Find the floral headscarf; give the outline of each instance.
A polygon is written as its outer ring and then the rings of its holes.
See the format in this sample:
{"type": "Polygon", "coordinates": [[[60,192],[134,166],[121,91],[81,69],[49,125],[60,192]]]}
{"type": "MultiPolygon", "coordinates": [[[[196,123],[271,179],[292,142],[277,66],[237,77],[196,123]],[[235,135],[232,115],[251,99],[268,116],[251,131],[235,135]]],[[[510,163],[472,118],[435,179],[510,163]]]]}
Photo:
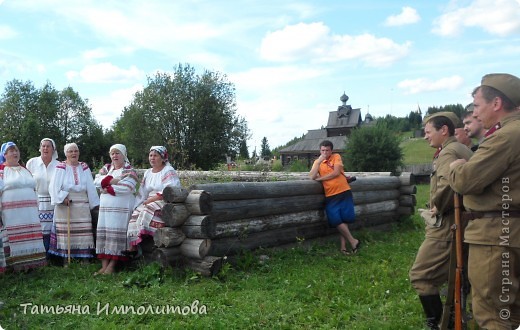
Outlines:
{"type": "Polygon", "coordinates": [[[162,146],[153,146],[150,148],[150,152],[153,151],[157,152],[161,157],[163,159],[164,163],[169,164],[168,157],[168,153],[166,147],[162,146]]]}

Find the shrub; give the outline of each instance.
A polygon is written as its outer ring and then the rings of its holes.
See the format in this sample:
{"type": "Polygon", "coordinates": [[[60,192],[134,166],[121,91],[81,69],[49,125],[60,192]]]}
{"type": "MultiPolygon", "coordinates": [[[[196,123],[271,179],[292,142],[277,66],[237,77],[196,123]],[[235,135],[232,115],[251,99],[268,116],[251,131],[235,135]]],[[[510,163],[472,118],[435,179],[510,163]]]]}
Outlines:
{"type": "Polygon", "coordinates": [[[395,172],[398,167],[402,165],[403,152],[400,147],[400,143],[398,137],[384,124],[374,125],[376,126],[358,128],[352,132],[347,142],[346,157],[347,171],[387,172],[395,172]]]}

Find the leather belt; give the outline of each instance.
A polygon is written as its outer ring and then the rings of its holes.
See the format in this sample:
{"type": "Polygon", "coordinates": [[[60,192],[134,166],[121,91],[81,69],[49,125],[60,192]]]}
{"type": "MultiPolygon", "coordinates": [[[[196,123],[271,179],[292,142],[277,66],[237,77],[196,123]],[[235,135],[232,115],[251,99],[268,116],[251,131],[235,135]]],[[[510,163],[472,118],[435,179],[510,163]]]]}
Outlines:
{"type": "Polygon", "coordinates": [[[462,217],[463,220],[473,220],[481,218],[493,218],[500,217],[498,218],[507,217],[511,217],[515,218],[520,217],[520,211],[511,211],[505,210],[503,211],[499,211],[477,212],[463,212],[462,217]]]}

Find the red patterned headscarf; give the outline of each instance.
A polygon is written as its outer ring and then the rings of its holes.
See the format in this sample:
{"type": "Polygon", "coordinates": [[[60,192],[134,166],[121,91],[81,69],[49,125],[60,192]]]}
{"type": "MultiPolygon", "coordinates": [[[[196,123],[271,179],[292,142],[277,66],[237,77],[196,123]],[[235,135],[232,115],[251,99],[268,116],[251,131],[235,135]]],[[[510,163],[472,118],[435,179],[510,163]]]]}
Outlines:
{"type": "Polygon", "coordinates": [[[163,159],[164,163],[169,163],[168,158],[168,153],[166,147],[162,146],[153,146],[150,148],[150,152],[153,151],[157,152],[161,157],[163,159]]]}

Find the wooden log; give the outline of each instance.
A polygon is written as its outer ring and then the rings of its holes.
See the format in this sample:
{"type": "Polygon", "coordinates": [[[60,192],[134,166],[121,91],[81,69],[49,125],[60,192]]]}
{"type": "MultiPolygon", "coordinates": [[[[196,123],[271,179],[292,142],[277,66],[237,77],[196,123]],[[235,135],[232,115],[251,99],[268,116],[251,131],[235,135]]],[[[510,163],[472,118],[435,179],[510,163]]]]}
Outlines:
{"type": "Polygon", "coordinates": [[[315,210],[323,208],[324,197],[323,193],[318,195],[314,195],[294,196],[277,198],[255,199],[250,199],[226,201],[215,201],[213,204],[213,209],[211,213],[212,218],[217,222],[256,217],[277,214],[287,213],[288,211],[295,212],[315,210]]]}
{"type": "Polygon", "coordinates": [[[313,180],[305,181],[289,181],[267,182],[236,182],[218,183],[196,184],[191,186],[190,189],[203,190],[210,193],[214,201],[227,200],[253,199],[262,198],[272,198],[292,196],[303,195],[322,194],[324,193],[322,184],[313,180]]]}
{"type": "Polygon", "coordinates": [[[397,208],[397,212],[399,215],[406,216],[411,215],[415,213],[415,208],[411,206],[400,206],[397,208]]]}
{"type": "Polygon", "coordinates": [[[186,238],[180,247],[182,255],[189,258],[199,259],[203,259],[207,256],[213,242],[209,239],[196,239],[186,238]]]}
{"type": "Polygon", "coordinates": [[[158,248],[154,249],[151,255],[145,257],[150,261],[156,261],[164,267],[173,266],[182,260],[182,256],[180,247],[172,247],[168,248],[158,248]]]}
{"type": "Polygon", "coordinates": [[[417,189],[416,185],[404,185],[399,188],[399,192],[404,195],[412,195],[417,193],[417,189]]]}
{"type": "Polygon", "coordinates": [[[399,202],[396,200],[390,200],[386,201],[365,204],[357,205],[355,206],[355,210],[356,216],[376,214],[380,213],[389,212],[395,212],[399,206],[399,202]]]}
{"type": "Polygon", "coordinates": [[[399,177],[402,186],[414,185],[415,183],[415,178],[412,172],[402,172],[400,176],[399,177]]]}
{"type": "Polygon", "coordinates": [[[174,187],[168,186],[163,189],[162,196],[163,196],[163,200],[168,203],[183,203],[190,192],[186,189],[182,187],[174,187]]]}
{"type": "Polygon", "coordinates": [[[166,226],[171,227],[177,227],[182,226],[187,219],[191,215],[187,208],[185,204],[179,203],[166,203],[163,207],[161,213],[162,214],[161,218],[164,222],[166,226]]]}
{"type": "Polygon", "coordinates": [[[183,233],[189,238],[211,238],[215,237],[216,233],[216,222],[208,215],[191,215],[186,221],[182,227],[183,233]]]}
{"type": "Polygon", "coordinates": [[[210,277],[216,275],[220,272],[222,265],[223,261],[222,257],[211,256],[207,256],[201,260],[197,259],[193,259],[185,258],[185,266],[190,269],[201,274],[201,275],[210,277]]]}
{"type": "Polygon", "coordinates": [[[213,201],[211,196],[208,192],[201,190],[191,190],[185,200],[185,205],[188,210],[191,214],[195,214],[200,215],[207,214],[211,213],[213,201]]]}
{"type": "Polygon", "coordinates": [[[399,198],[399,205],[404,206],[412,206],[412,207],[416,205],[416,199],[415,195],[401,195],[399,198]]]}
{"type": "MultiPolygon", "coordinates": [[[[260,199],[251,199],[224,201],[215,201],[213,204],[212,217],[216,222],[220,222],[273,215],[306,211],[318,210],[323,208],[325,199],[324,195],[321,194],[317,195],[307,195],[260,199]]],[[[398,190],[388,190],[390,191],[372,192],[353,192],[354,205],[358,205],[369,204],[387,200],[392,201],[396,200],[400,196],[398,190]]],[[[373,206],[365,206],[365,208],[370,208],[373,206]]]]}
{"type": "MultiPolygon", "coordinates": [[[[322,222],[326,222],[326,217],[323,210],[312,210],[299,212],[270,215],[258,217],[233,220],[224,222],[218,222],[216,225],[216,233],[214,238],[247,236],[249,234],[281,228],[298,226],[322,222]]],[[[399,206],[397,199],[372,203],[355,206],[356,217],[362,219],[369,215],[390,212],[394,212],[399,206]]]]}
{"type": "Polygon", "coordinates": [[[158,228],[154,236],[154,240],[155,246],[160,247],[168,247],[179,246],[185,240],[186,236],[180,228],[162,227],[163,228],[158,228]]]}
{"type": "MultiPolygon", "coordinates": [[[[245,237],[229,237],[213,240],[210,254],[216,256],[223,256],[232,255],[245,250],[253,250],[260,247],[272,247],[295,242],[302,239],[308,239],[325,236],[338,233],[337,229],[329,227],[326,221],[323,222],[290,227],[253,233],[245,237]]],[[[353,230],[368,226],[375,226],[395,222],[398,218],[395,212],[385,212],[380,214],[361,217],[354,224],[349,224],[349,228],[353,230]]]]}
{"type": "Polygon", "coordinates": [[[238,237],[248,235],[252,233],[280,228],[321,222],[325,221],[325,215],[323,210],[313,210],[308,211],[289,213],[244,219],[240,219],[226,222],[220,222],[216,224],[216,233],[214,238],[231,237],[238,237]]]}
{"type": "MultiPolygon", "coordinates": [[[[291,181],[269,182],[238,182],[218,183],[200,184],[192,185],[190,189],[206,191],[211,194],[213,201],[253,199],[286,197],[293,196],[323,194],[323,188],[321,183],[313,180],[305,181],[291,181]]],[[[351,184],[353,192],[364,191],[374,191],[398,189],[400,185],[400,181],[398,177],[384,176],[360,177],[351,184]]]]}
{"type": "Polygon", "coordinates": [[[394,189],[398,189],[401,185],[399,177],[393,176],[382,176],[372,177],[369,176],[365,177],[360,177],[355,181],[350,184],[353,192],[362,191],[374,191],[394,189]]]}
{"type": "Polygon", "coordinates": [[[365,204],[383,201],[390,200],[397,200],[401,195],[397,189],[391,190],[369,191],[353,191],[353,197],[355,205],[365,204]]]}

